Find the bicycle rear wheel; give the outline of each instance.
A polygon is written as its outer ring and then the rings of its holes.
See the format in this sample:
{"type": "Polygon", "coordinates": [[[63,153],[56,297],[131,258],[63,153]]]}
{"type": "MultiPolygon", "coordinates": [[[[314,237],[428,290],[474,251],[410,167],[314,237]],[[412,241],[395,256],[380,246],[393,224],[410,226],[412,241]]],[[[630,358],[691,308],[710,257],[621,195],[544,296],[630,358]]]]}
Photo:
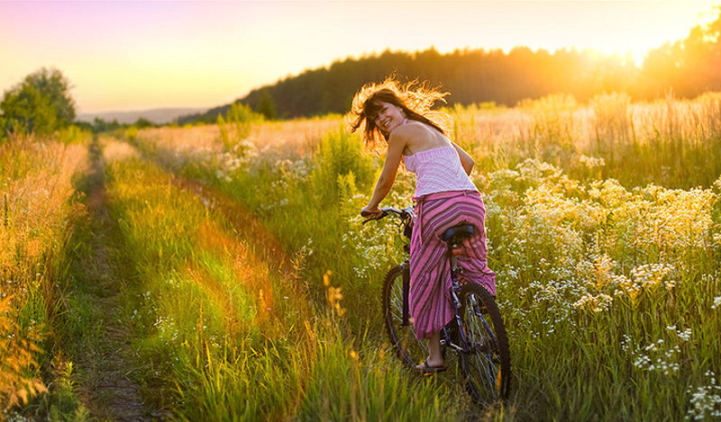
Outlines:
{"type": "Polygon", "coordinates": [[[461,302],[461,307],[460,311],[463,324],[463,332],[470,347],[470,351],[460,353],[460,364],[464,377],[466,389],[476,403],[486,405],[499,400],[507,399],[510,391],[511,369],[510,355],[506,331],[498,308],[493,298],[486,289],[476,283],[467,283],[461,289],[458,296],[461,302]]]}
{"type": "Polygon", "coordinates": [[[398,356],[404,364],[409,367],[414,368],[416,364],[423,362],[428,354],[428,349],[425,341],[417,338],[412,323],[406,326],[402,324],[403,320],[402,316],[403,302],[403,281],[404,271],[408,271],[408,263],[394,266],[387,274],[384,280],[383,295],[382,299],[384,318],[388,336],[398,356]]]}

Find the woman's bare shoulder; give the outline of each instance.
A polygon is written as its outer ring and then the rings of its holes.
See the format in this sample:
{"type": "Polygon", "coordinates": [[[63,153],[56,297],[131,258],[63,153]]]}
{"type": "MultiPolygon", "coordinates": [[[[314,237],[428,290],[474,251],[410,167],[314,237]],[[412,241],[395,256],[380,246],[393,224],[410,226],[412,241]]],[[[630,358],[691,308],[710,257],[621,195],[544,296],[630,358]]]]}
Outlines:
{"type": "Polygon", "coordinates": [[[397,136],[403,138],[407,138],[430,137],[431,135],[431,131],[430,133],[429,128],[426,124],[417,121],[409,120],[406,124],[399,126],[392,132],[391,136],[397,136]]]}

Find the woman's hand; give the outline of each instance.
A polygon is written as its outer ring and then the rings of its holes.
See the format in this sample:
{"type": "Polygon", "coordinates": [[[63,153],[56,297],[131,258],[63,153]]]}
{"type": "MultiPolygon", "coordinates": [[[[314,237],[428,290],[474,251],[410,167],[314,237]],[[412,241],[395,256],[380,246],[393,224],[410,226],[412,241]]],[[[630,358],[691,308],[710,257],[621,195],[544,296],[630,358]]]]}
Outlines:
{"type": "Polygon", "coordinates": [[[468,176],[470,175],[475,163],[471,156],[463,150],[460,146],[453,142],[452,144],[456,150],[458,154],[463,168],[468,176]]]}
{"type": "Polygon", "coordinates": [[[371,218],[378,218],[382,213],[382,212],[377,206],[371,207],[368,205],[364,206],[361,211],[361,216],[371,218]]]}

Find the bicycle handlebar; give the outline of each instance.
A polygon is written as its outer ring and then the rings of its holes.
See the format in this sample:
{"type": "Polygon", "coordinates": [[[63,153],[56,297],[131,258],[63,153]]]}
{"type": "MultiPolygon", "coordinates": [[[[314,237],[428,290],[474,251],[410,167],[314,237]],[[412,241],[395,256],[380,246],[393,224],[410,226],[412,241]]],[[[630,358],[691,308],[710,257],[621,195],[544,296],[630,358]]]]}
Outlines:
{"type": "Polygon", "coordinates": [[[413,216],[412,206],[404,209],[398,209],[390,207],[380,208],[381,214],[377,217],[368,217],[371,213],[361,213],[361,215],[368,218],[362,222],[364,223],[375,220],[379,220],[385,217],[390,214],[396,215],[402,219],[409,218],[413,216]]]}

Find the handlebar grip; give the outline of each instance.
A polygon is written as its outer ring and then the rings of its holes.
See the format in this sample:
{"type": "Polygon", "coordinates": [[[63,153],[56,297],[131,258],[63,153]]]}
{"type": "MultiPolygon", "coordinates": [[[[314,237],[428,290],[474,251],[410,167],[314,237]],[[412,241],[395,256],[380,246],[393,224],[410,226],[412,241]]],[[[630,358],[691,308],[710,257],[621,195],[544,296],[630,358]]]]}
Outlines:
{"type": "Polygon", "coordinates": [[[361,216],[366,217],[366,220],[363,221],[363,225],[364,224],[370,221],[377,220],[378,220],[388,215],[388,211],[384,209],[381,209],[379,214],[372,213],[368,212],[361,212],[361,216]]]}

